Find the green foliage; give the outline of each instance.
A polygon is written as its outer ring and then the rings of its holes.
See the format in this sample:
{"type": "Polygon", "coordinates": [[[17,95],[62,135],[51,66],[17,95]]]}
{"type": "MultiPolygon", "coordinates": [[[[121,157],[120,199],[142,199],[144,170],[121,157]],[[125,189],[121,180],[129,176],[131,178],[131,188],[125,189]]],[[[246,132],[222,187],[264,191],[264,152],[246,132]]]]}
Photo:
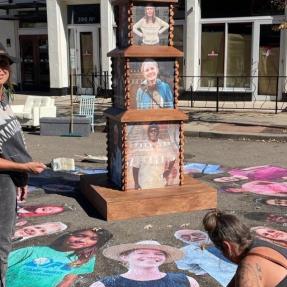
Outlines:
{"type": "Polygon", "coordinates": [[[271,2],[270,0],[271,4],[280,10],[284,9],[286,7],[287,3],[287,1],[285,0],[271,0],[271,2]]]}
{"type": "MultiPolygon", "coordinates": [[[[277,8],[279,10],[284,10],[287,6],[287,0],[270,0],[271,4],[277,8]]],[[[274,30],[286,30],[287,28],[287,23],[286,21],[284,22],[279,25],[275,27],[274,26],[274,30]]]]}

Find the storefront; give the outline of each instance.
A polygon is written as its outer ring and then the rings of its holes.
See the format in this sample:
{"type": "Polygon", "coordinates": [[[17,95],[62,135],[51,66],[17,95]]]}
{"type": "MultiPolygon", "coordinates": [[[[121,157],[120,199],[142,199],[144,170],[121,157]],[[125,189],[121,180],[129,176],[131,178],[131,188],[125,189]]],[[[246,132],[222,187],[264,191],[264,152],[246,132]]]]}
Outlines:
{"type": "MultiPolygon", "coordinates": [[[[51,79],[51,91],[60,94],[65,94],[70,86],[70,80],[69,75],[73,73],[73,86],[77,93],[82,94],[88,94],[95,93],[102,83],[103,75],[107,75],[111,73],[111,69],[110,60],[106,57],[107,53],[115,47],[114,26],[114,21],[113,10],[108,0],[95,0],[77,1],[69,0],[65,1],[61,0],[49,0],[47,4],[49,44],[49,51],[50,67],[53,71],[50,73],[51,79]]],[[[105,83],[108,87],[111,83],[105,83]]]]}
{"type": "Polygon", "coordinates": [[[22,1],[16,0],[14,1],[2,1],[0,5],[0,41],[10,53],[18,58],[19,62],[13,66],[14,71],[13,76],[13,81],[16,85],[16,89],[21,90],[26,90],[31,91],[35,90],[39,91],[48,90],[50,86],[49,73],[48,46],[47,21],[46,10],[46,3],[42,1],[22,1]]]}
{"type": "MultiPolygon", "coordinates": [[[[279,99],[285,91],[287,70],[286,31],[275,31],[274,27],[285,19],[285,12],[277,9],[271,5],[269,0],[241,0],[237,7],[229,0],[216,1],[212,0],[179,0],[175,13],[175,30],[174,46],[184,52],[184,58],[180,61],[181,89],[187,91],[192,87],[196,97],[214,97],[218,88],[224,93],[229,100],[242,99],[248,100],[257,99],[273,99],[278,91],[279,99]]],[[[18,56],[21,60],[15,73],[15,82],[24,89],[50,89],[52,94],[67,94],[70,86],[70,73],[74,73],[73,83],[77,93],[86,94],[95,93],[103,82],[103,75],[111,75],[111,65],[107,53],[116,47],[114,12],[109,0],[77,0],[21,1],[20,5],[16,0],[6,5],[0,4],[0,23],[0,40],[11,54],[18,56]],[[7,8],[9,12],[8,17],[6,12],[7,8]]],[[[110,87],[110,81],[105,83],[105,87],[110,87]]]]}
{"type": "Polygon", "coordinates": [[[191,64],[186,70],[186,74],[193,77],[187,79],[186,88],[191,84],[196,92],[197,96],[215,95],[217,86],[224,92],[229,100],[235,100],[232,96],[242,100],[275,98],[278,87],[278,96],[281,97],[285,79],[277,79],[277,76],[286,76],[286,46],[286,31],[276,31],[274,28],[285,19],[284,12],[276,9],[267,1],[253,1],[241,0],[237,8],[232,1],[223,1],[201,0],[200,4],[197,0],[188,0],[186,9],[187,15],[186,56],[186,62],[191,64]]]}

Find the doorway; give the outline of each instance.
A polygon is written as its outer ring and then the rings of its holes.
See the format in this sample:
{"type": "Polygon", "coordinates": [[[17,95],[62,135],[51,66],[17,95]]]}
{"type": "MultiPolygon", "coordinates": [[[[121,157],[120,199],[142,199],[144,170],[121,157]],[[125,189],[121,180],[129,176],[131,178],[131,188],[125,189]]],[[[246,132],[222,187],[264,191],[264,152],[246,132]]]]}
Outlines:
{"type": "Polygon", "coordinates": [[[20,35],[19,38],[20,45],[21,67],[21,84],[23,90],[32,91],[42,91],[49,90],[50,85],[49,68],[48,45],[48,35],[20,35]]]}
{"type": "Polygon", "coordinates": [[[76,77],[75,78],[75,82],[77,89],[77,94],[94,94],[98,86],[98,82],[101,75],[100,57],[99,46],[99,26],[95,25],[91,26],[78,26],[70,27],[71,31],[74,35],[74,43],[70,43],[71,47],[73,44],[75,48],[75,57],[74,61],[76,77]]]}

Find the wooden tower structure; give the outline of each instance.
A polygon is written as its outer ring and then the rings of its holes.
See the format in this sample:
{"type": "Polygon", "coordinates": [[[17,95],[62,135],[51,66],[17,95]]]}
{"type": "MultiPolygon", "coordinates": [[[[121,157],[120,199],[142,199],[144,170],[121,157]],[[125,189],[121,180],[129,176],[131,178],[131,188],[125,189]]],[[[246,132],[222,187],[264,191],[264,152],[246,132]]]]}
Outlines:
{"type": "Polygon", "coordinates": [[[114,94],[112,107],[105,111],[108,133],[107,137],[108,175],[90,175],[81,177],[81,191],[106,220],[116,220],[179,212],[198,210],[216,207],[216,190],[207,185],[184,174],[184,138],[183,123],[187,120],[187,116],[178,109],[179,83],[179,60],[184,54],[174,47],[174,5],[178,0],[112,0],[117,26],[117,48],[107,54],[112,59],[112,86],[114,94]]]}

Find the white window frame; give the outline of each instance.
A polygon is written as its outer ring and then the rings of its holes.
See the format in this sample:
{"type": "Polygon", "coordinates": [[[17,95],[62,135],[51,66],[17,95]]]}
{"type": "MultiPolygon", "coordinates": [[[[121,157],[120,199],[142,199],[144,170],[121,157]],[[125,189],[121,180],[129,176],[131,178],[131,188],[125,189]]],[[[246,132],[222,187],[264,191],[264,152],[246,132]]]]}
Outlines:
{"type": "MultiPolygon", "coordinates": [[[[228,49],[227,51],[228,24],[233,23],[239,24],[240,23],[252,23],[252,32],[251,55],[251,76],[255,77],[251,83],[250,88],[232,88],[226,87],[226,78],[224,78],[224,86],[218,88],[222,91],[239,92],[251,92],[256,96],[258,92],[258,78],[256,78],[258,75],[259,51],[260,27],[261,24],[279,24],[285,20],[285,15],[280,15],[278,16],[269,16],[247,17],[221,18],[209,18],[200,20],[199,31],[199,56],[198,63],[200,63],[198,66],[198,74],[201,78],[201,49],[202,29],[202,25],[207,24],[225,24],[225,46],[224,69],[224,76],[226,76],[227,67],[227,57],[228,49]]],[[[202,87],[198,84],[197,91],[216,91],[216,87],[202,87]]],[[[282,44],[280,47],[280,55],[282,55],[284,46],[282,44]]],[[[281,69],[282,61],[280,61],[279,66],[279,72],[281,69]]]]}

